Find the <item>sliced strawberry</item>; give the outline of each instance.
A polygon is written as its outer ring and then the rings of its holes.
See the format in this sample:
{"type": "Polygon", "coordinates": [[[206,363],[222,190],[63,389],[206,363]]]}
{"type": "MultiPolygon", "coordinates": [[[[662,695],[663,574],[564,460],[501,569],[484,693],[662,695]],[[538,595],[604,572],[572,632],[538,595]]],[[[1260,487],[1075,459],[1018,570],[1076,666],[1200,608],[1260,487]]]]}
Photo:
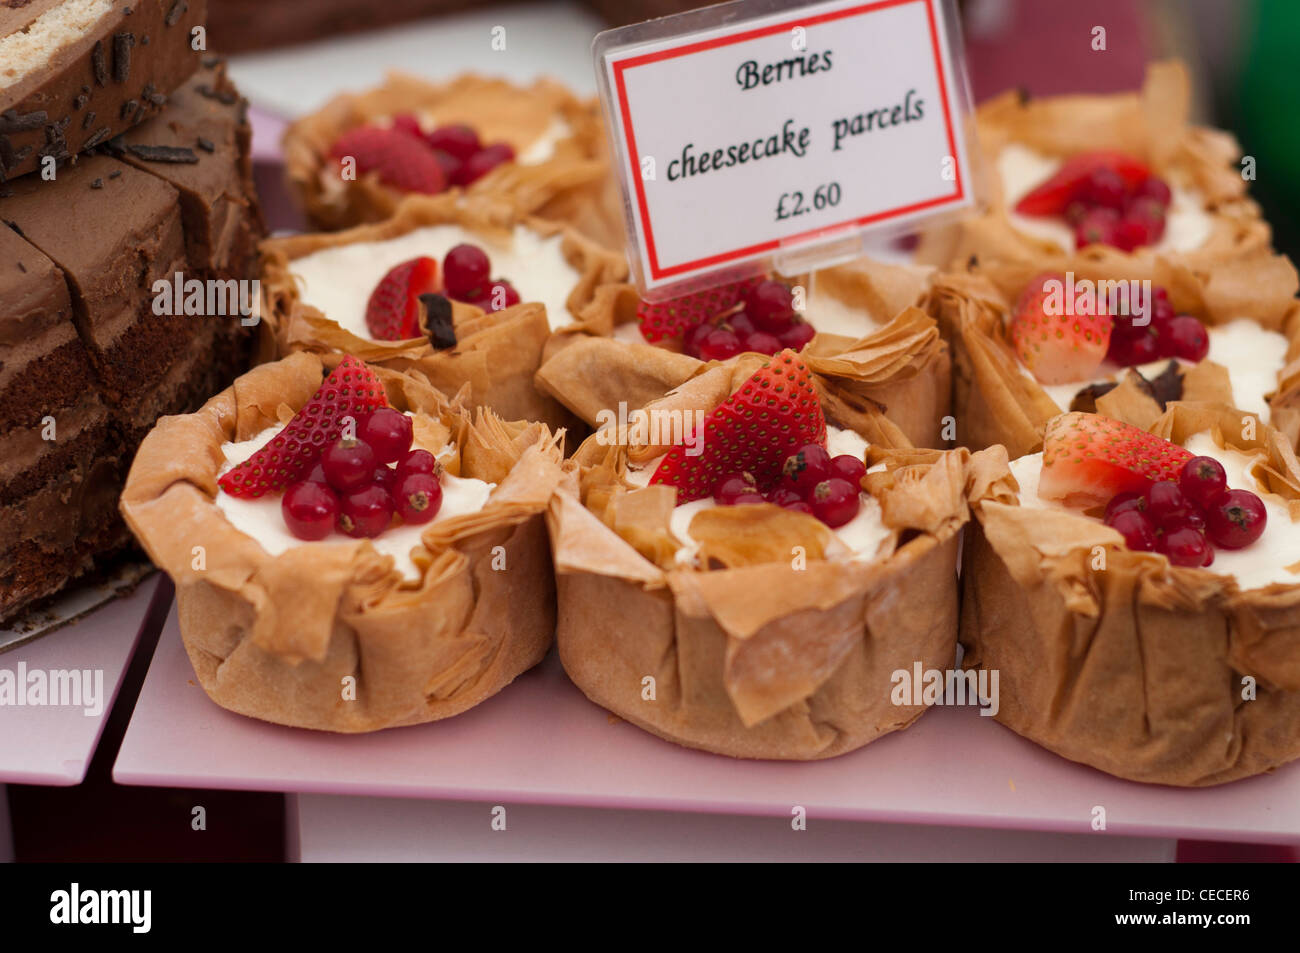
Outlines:
{"type": "Polygon", "coordinates": [[[1106,313],[1106,302],[1094,293],[1086,296],[1077,294],[1067,299],[1067,278],[1061,273],[1043,273],[1035,278],[1025,287],[1010,316],[1009,332],[1016,354],[1037,380],[1048,385],[1087,380],[1105,360],[1114,320],[1106,313]]]}
{"type": "Polygon", "coordinates": [[[221,476],[218,481],[221,489],[235,497],[255,498],[281,490],[305,477],[326,447],[341,435],[343,418],[352,417],[358,424],[377,408],[388,406],[383,385],[372,370],[350,354],[344,358],[312,397],[268,444],[221,476]]]}
{"type": "Polygon", "coordinates": [[[1103,506],[1120,493],[1140,493],[1156,481],[1179,480],[1182,468],[1193,455],[1182,447],[1126,423],[1097,415],[1074,412],[1058,416],[1048,423],[1045,434],[1043,457],[1038,493],[1041,498],[1083,508],[1103,506]]]}
{"type": "Polygon", "coordinates": [[[443,191],[447,184],[443,168],[433,151],[423,139],[411,135],[398,128],[366,125],[348,130],[337,139],[331,149],[331,156],[338,161],[350,156],[355,159],[357,173],[364,174],[372,171],[377,172],[381,181],[402,191],[432,194],[443,191]]]}
{"type": "Polygon", "coordinates": [[[1066,159],[1056,173],[1021,198],[1015,207],[1016,213],[1033,216],[1062,216],[1070,202],[1080,197],[1079,192],[1095,171],[1104,168],[1117,174],[1131,193],[1150,176],[1150,170],[1137,159],[1124,153],[1099,151],[1077,154],[1066,159]]]}
{"type": "Polygon", "coordinates": [[[716,482],[734,472],[750,472],[761,489],[769,489],[779,481],[785,459],[799,448],[811,443],[826,445],[826,425],[820,401],[808,369],[795,351],[786,349],[776,355],[704,419],[703,452],[692,457],[679,445],[668,452],[649,482],[677,486],[679,504],[711,496],[716,482]]]}
{"type": "Polygon", "coordinates": [[[636,309],[641,331],[646,341],[653,343],[665,338],[680,337],[692,328],[732,308],[741,301],[745,294],[763,279],[754,277],[693,293],[666,301],[655,303],[642,300],[636,309]]]}
{"type": "Polygon", "coordinates": [[[438,266],[435,258],[419,257],[399,264],[388,271],[373,290],[368,301],[365,319],[371,337],[376,340],[403,340],[420,336],[419,319],[419,295],[438,292],[438,266]]]}

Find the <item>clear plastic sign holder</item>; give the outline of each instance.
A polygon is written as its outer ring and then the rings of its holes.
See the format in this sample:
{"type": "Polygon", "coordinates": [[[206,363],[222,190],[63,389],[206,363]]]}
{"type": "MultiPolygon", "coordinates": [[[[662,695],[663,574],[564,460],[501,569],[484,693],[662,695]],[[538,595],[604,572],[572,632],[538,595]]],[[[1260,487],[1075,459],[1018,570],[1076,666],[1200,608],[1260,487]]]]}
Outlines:
{"type": "Polygon", "coordinates": [[[648,300],[663,300],[770,270],[790,278],[854,259],[874,245],[958,218],[977,204],[982,188],[970,136],[971,100],[955,0],[736,0],[719,5],[603,32],[592,43],[596,77],[612,151],[623,194],[629,262],[638,291],[648,300]]]}

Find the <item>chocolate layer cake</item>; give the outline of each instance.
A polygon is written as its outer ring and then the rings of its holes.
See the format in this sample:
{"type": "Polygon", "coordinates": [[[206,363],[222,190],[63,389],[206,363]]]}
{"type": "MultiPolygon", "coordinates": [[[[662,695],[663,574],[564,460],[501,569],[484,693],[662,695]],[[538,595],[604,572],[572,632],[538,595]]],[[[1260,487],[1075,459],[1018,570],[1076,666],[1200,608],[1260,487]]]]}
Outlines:
{"type": "Polygon", "coordinates": [[[192,29],[203,24],[207,0],[0,0],[0,182],[38,170],[45,155],[60,163],[161,112],[170,93],[194,73],[203,54],[194,48],[192,29]]]}
{"type": "Polygon", "coordinates": [[[255,276],[257,244],[265,232],[252,185],[244,105],[217,61],[210,59],[171,98],[163,113],[60,169],[52,182],[33,174],[0,185],[0,257],[0,621],[62,588],[69,580],[108,563],[130,540],[117,514],[117,498],[137,444],[159,415],[192,411],[247,366],[253,329],[236,313],[168,313],[174,282],[246,280],[255,276]]]}

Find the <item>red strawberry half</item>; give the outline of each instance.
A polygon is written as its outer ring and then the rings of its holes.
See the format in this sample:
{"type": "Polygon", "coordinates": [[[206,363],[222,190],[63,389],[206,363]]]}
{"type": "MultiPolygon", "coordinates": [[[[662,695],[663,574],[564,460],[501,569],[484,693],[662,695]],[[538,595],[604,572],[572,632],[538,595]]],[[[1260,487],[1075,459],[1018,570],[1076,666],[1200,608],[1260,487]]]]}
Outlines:
{"type": "Polygon", "coordinates": [[[1045,435],[1042,467],[1038,492],[1041,498],[1083,508],[1104,505],[1120,493],[1140,493],[1156,481],[1179,480],[1182,468],[1193,455],[1182,447],[1126,423],[1092,414],[1074,412],[1058,416],[1048,423],[1045,435]]]}
{"type": "Polygon", "coordinates": [[[396,265],[385,274],[370,295],[365,318],[371,337],[377,340],[403,340],[420,336],[419,321],[419,295],[438,292],[438,267],[435,259],[427,257],[419,257],[396,265]]]}
{"type": "Polygon", "coordinates": [[[1105,311],[1107,303],[1094,293],[1082,300],[1078,297],[1066,300],[1066,276],[1058,273],[1045,273],[1032,280],[1022,293],[1011,315],[1009,329],[1013,347],[1021,361],[1041,383],[1054,384],[1085,380],[1094,373],[1106,357],[1114,321],[1105,311]]]}
{"type": "Polygon", "coordinates": [[[1033,216],[1056,216],[1064,214],[1069,203],[1077,197],[1082,186],[1096,170],[1105,169],[1115,172],[1123,181],[1128,190],[1134,190],[1149,177],[1150,171],[1142,162],[1125,153],[1100,151],[1077,154],[1066,159],[1055,174],[1020,199],[1014,208],[1019,214],[1033,216]]]}
{"type": "Polygon", "coordinates": [[[247,460],[222,475],[217,482],[224,491],[235,497],[255,498],[281,490],[302,479],[319,458],[325,447],[341,435],[343,418],[351,416],[358,424],[377,408],[388,406],[383,386],[373,371],[362,362],[349,355],[344,358],[312,397],[271,441],[247,460]]]}
{"type": "Polygon", "coordinates": [[[690,457],[681,445],[668,452],[649,482],[677,486],[679,504],[711,496],[716,482],[722,477],[739,471],[752,474],[760,488],[767,489],[777,484],[785,458],[809,443],[826,444],[826,425],[820,401],[808,369],[795,351],[786,349],[776,355],[704,419],[703,452],[690,457]]]}
{"type": "Polygon", "coordinates": [[[377,172],[381,181],[402,191],[432,194],[443,191],[447,184],[443,169],[435,154],[425,141],[397,128],[367,125],[354,128],[344,133],[336,140],[331,149],[331,156],[338,161],[348,156],[355,158],[357,173],[377,172]]]}
{"type": "Polygon", "coordinates": [[[693,293],[665,301],[654,303],[643,300],[638,304],[637,313],[642,334],[646,341],[653,343],[665,338],[680,337],[691,328],[735,307],[747,292],[763,279],[754,277],[693,293]]]}

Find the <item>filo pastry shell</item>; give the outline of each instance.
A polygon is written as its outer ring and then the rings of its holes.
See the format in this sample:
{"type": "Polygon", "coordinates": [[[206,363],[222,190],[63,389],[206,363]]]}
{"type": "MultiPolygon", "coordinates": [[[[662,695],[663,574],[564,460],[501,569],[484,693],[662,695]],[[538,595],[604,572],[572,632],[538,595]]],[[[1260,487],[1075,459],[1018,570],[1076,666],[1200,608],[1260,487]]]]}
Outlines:
{"type": "Polygon", "coordinates": [[[299,351],[351,354],[372,364],[399,371],[416,370],[444,393],[456,393],[468,383],[473,406],[486,406],[504,418],[536,420],[555,428],[573,423],[572,417],[552,398],[536,389],[533,378],[551,333],[550,322],[585,321],[585,315],[610,309],[628,273],[625,259],[560,224],[517,213],[497,203],[477,197],[444,196],[407,198],[390,220],[337,232],[308,234],[266,240],[262,246],[262,286],[264,301],[264,331],[276,356],[299,351]],[[453,301],[453,322],[458,343],[448,350],[434,350],[427,336],[397,341],[374,340],[357,336],[303,300],[292,270],[294,260],[324,249],[393,239],[426,226],[454,225],[469,231],[491,257],[493,246],[507,242],[515,226],[527,227],[545,239],[560,233],[562,255],[578,275],[567,297],[568,315],[547,315],[544,305],[527,300],[528,288],[519,288],[521,303],[494,313],[453,301]]]}
{"type": "MultiPolygon", "coordinates": [[[[330,152],[335,141],[348,129],[411,112],[435,125],[463,123],[475,129],[484,145],[503,140],[511,145],[519,158],[557,127],[566,133],[555,142],[550,157],[535,163],[506,162],[472,184],[467,192],[506,202],[517,211],[548,216],[549,212],[572,214],[580,209],[576,202],[563,201],[570,190],[579,189],[589,196],[606,177],[606,144],[595,101],[580,101],[559,83],[543,78],[526,87],[500,79],[467,74],[437,85],[409,74],[391,71],[381,86],[364,92],[339,94],[319,110],[291,123],[283,138],[286,172],[292,192],[313,226],[328,231],[389,219],[406,194],[380,181],[374,172],[344,182],[330,152]]],[[[452,187],[447,194],[461,194],[461,187],[452,187]]]]}
{"type": "MultiPolygon", "coordinates": [[[[923,231],[915,259],[935,265],[954,265],[975,257],[982,261],[1015,261],[1046,258],[1049,267],[1061,267],[1051,260],[1066,253],[1058,246],[1014,228],[995,162],[1004,147],[1016,142],[1046,156],[1064,158],[1077,153],[1114,149],[1139,159],[1168,182],[1197,190],[1211,223],[1205,241],[1193,250],[1161,252],[1191,267],[1268,251],[1272,235],[1256,204],[1246,196],[1247,184],[1242,174],[1240,147],[1230,133],[1190,124],[1191,88],[1186,66],[1174,60],[1149,64],[1142,91],[1107,95],[1071,95],[1032,99],[1012,91],[987,101],[976,110],[976,131],[985,193],[983,210],[954,224],[923,231]]],[[[1079,252],[1099,266],[1122,267],[1129,259],[1150,259],[1155,252],[1145,246],[1128,253],[1106,245],[1090,245],[1079,252]]]]}
{"type": "MultiPolygon", "coordinates": [[[[916,305],[925,297],[929,270],[862,260],[816,273],[817,293],[833,297],[863,314],[863,334],[859,338],[820,332],[800,354],[820,379],[818,386],[855,404],[872,404],[900,428],[912,446],[945,447],[944,423],[951,410],[951,359],[934,318],[916,305]]],[[[680,353],[680,340],[665,341],[660,345],[612,338],[616,327],[636,323],[639,297],[633,286],[603,288],[580,323],[555,331],[535,380],[539,389],[551,395],[592,428],[602,424],[601,415],[624,404],[629,408],[640,407],[717,365],[680,353]]]]}
{"type": "MultiPolygon", "coordinates": [[[[1277,584],[1242,592],[1233,577],[1205,569],[1171,567],[1161,555],[1127,550],[1119,534],[1096,519],[1066,511],[1022,508],[1016,499],[989,498],[974,503],[976,515],[965,540],[961,634],[966,668],[998,670],[1000,686],[999,722],[1061,756],[1131,780],[1182,786],[1213,785],[1264,772],[1300,756],[1300,585],[1277,584]],[[1255,697],[1248,700],[1247,675],[1253,680],[1255,697]]],[[[1179,443],[1207,430],[1221,446],[1259,454],[1268,488],[1289,501],[1294,520],[1300,513],[1300,467],[1287,440],[1266,426],[1244,440],[1240,412],[1214,404],[1177,404],[1152,424],[1151,431],[1179,443]]]]}
{"type": "MultiPolygon", "coordinates": [[[[677,491],[664,485],[633,489],[622,479],[629,457],[645,461],[666,447],[604,446],[594,434],[566,465],[566,474],[549,510],[559,600],[557,643],[564,670],[592,701],[649,732],[682,745],[736,757],[811,761],[836,756],[910,725],[926,706],[891,704],[891,674],[914,666],[952,668],[957,618],[956,562],[960,529],[968,517],[968,500],[1008,480],[1001,452],[915,450],[875,407],[856,409],[831,396],[824,402],[829,422],[857,431],[871,442],[865,488],[880,502],[887,536],[875,556],[852,560],[843,543],[813,517],[769,506],[722,507],[698,513],[691,528],[707,570],[676,564],[677,543],[667,526],[677,491]],[[791,557],[795,546],[804,547],[806,568],[795,569],[791,557]]],[[[661,401],[656,409],[711,410],[757,367],[752,355],[739,367],[717,366],[661,401]]]]}
{"type": "Polygon", "coordinates": [[[275,557],[229,523],[215,502],[225,442],[246,440],[293,415],[316,391],[330,362],[302,352],[252,370],[193,414],[163,418],[140,447],[123,493],[121,512],[148,554],[176,584],[181,634],[199,682],[215,703],[241,714],[289,726],[353,733],[433,721],[459,714],[498,692],[545,656],[554,634],[554,587],[543,513],[560,475],[558,437],[537,423],[507,423],[485,410],[473,415],[417,377],[378,369],[392,407],[414,413],[417,434],[445,440],[456,449],[442,459],[450,473],[497,484],[483,509],[429,524],[412,556],[421,574],[409,581],[368,541],[337,537],[292,548],[275,557]],[[343,697],[351,677],[354,701],[343,697]]]}
{"type": "MultiPolygon", "coordinates": [[[[1006,317],[1023,288],[1047,266],[1044,260],[1018,263],[981,263],[973,270],[941,273],[933,279],[927,308],[935,315],[953,350],[953,389],[958,443],[975,449],[1002,443],[1013,459],[1041,448],[1046,422],[1070,407],[1059,407],[1016,358],[1007,333],[1006,317]]],[[[1285,363],[1268,401],[1271,421],[1295,445],[1300,436],[1300,305],[1295,296],[1300,283],[1295,269],[1286,257],[1269,253],[1195,269],[1163,256],[1101,262],[1075,255],[1064,263],[1076,281],[1150,281],[1153,287],[1165,287],[1176,312],[1192,314],[1211,327],[1245,318],[1287,337],[1285,363]]],[[[1096,401],[1096,412],[1146,428],[1163,412],[1158,403],[1140,390],[1134,373],[1120,375],[1118,387],[1096,401]]],[[[1232,403],[1233,393],[1227,369],[1209,360],[1183,368],[1183,397],[1188,401],[1232,403]]]]}

